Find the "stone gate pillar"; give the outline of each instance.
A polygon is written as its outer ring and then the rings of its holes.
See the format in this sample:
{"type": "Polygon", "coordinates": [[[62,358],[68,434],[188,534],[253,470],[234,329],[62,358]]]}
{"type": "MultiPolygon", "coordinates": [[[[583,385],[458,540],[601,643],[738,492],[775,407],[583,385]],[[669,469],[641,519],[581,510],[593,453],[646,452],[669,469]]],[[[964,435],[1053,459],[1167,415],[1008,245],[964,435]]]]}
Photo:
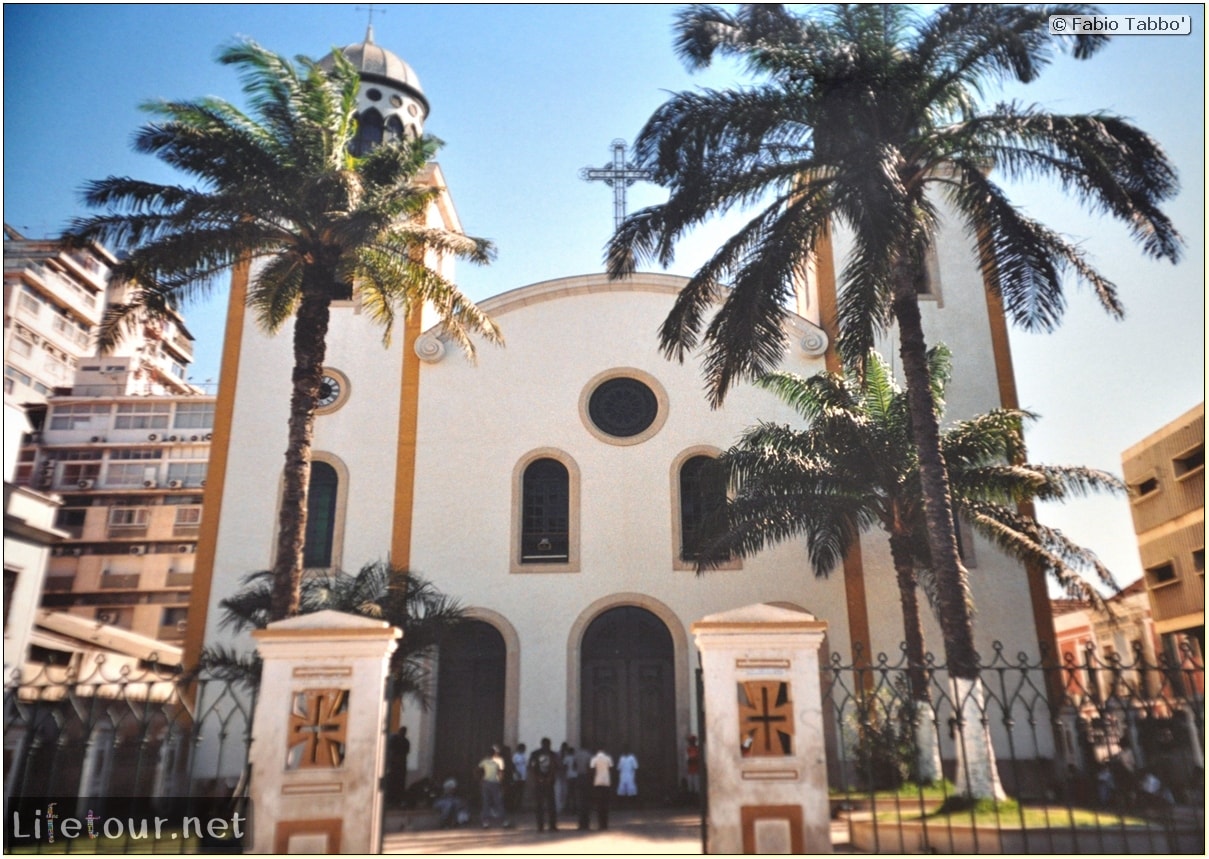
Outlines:
{"type": "Polygon", "coordinates": [[[831,847],[819,656],[826,625],[806,612],[761,604],[705,617],[691,626],[701,657],[704,685],[705,743],[708,783],[708,848],[710,853],[831,853],[831,847]]]}
{"type": "Polygon", "coordinates": [[[253,724],[251,750],[251,853],[379,853],[383,810],[380,779],[384,763],[385,679],[390,655],[396,649],[400,631],[384,622],[333,611],[323,611],[273,623],[252,633],[264,662],[260,693],[253,724]]]}

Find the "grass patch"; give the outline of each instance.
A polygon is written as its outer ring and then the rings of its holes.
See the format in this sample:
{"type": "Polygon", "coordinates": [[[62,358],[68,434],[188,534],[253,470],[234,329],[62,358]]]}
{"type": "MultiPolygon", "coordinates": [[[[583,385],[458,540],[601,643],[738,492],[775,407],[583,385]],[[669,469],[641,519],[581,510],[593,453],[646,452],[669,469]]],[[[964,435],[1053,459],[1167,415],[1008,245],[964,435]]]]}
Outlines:
{"type": "Polygon", "coordinates": [[[956,795],[957,791],[952,783],[947,780],[923,785],[910,782],[906,782],[895,790],[879,790],[872,793],[854,788],[846,791],[834,788],[829,789],[830,798],[859,800],[871,797],[879,801],[886,800],[897,800],[907,802],[923,799],[929,801],[943,801],[956,795]]]}
{"type": "Polygon", "coordinates": [[[891,811],[881,811],[876,816],[879,821],[926,822],[944,822],[960,825],[969,824],[1007,829],[1040,829],[1051,828],[1070,829],[1147,829],[1153,824],[1142,818],[1097,810],[1059,806],[1046,806],[1022,805],[1014,799],[999,800],[983,799],[976,800],[963,796],[949,796],[938,810],[925,814],[901,814],[891,811]]]}

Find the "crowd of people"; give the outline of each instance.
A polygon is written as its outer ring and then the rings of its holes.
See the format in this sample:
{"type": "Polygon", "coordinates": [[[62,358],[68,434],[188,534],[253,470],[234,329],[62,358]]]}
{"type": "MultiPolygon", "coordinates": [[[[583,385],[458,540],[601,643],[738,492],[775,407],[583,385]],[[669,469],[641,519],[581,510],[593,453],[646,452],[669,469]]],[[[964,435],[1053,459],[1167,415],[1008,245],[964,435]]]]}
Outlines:
{"type": "MultiPolygon", "coordinates": [[[[565,742],[555,751],[549,738],[542,738],[537,749],[530,752],[523,742],[514,751],[502,744],[494,744],[478,763],[473,774],[480,803],[480,826],[515,827],[518,814],[530,804],[534,811],[537,832],[558,832],[561,819],[567,829],[589,830],[594,811],[598,830],[608,829],[610,808],[615,804],[634,805],[638,802],[640,762],[632,750],[624,747],[616,759],[604,748],[576,748],[565,742]]],[[[471,820],[470,794],[453,778],[447,778],[433,804],[442,827],[454,827],[468,824],[471,820]]],[[[687,786],[690,791],[699,790],[700,751],[695,737],[689,737],[686,753],[687,786]]]]}

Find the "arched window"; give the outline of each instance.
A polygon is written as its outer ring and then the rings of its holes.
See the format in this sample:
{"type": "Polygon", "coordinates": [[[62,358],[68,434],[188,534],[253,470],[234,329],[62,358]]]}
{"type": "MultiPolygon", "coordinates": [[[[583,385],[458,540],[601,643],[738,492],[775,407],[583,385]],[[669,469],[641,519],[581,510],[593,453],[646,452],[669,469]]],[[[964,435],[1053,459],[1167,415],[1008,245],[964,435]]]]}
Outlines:
{"type": "Polygon", "coordinates": [[[357,133],[350,146],[352,153],[357,156],[364,155],[382,142],[384,129],[382,116],[376,109],[372,108],[359,115],[357,133]]]}
{"type": "Polygon", "coordinates": [[[403,125],[398,116],[393,115],[386,121],[385,130],[385,141],[392,142],[402,139],[404,132],[403,125]]]}
{"type": "Polygon", "coordinates": [[[569,559],[570,496],[568,471],[565,465],[552,458],[540,458],[530,463],[525,469],[522,482],[521,564],[567,563],[569,559]]]}
{"type": "Polygon", "coordinates": [[[339,479],[335,468],[326,462],[312,461],[308,494],[307,519],[304,548],[304,566],[308,568],[331,567],[335,530],[339,479]]]}
{"type": "MultiPolygon", "coordinates": [[[[687,459],[681,467],[679,478],[681,539],[680,558],[684,561],[697,561],[703,559],[703,547],[722,533],[725,523],[726,484],[724,475],[713,457],[698,455],[687,459]]],[[[728,553],[715,550],[709,560],[726,560],[731,557],[728,553]]]]}

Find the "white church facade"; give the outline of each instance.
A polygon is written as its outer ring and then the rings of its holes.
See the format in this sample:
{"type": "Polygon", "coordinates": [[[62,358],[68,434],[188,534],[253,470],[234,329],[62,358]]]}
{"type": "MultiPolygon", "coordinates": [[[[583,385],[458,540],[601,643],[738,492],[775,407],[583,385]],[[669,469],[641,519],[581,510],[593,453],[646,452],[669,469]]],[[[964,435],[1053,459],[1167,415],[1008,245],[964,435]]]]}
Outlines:
{"type": "MultiPolygon", "coordinates": [[[[857,642],[864,653],[900,654],[901,610],[885,537],[875,530],[829,579],[814,579],[799,541],[698,576],[691,554],[692,532],[699,520],[701,459],[716,456],[758,419],[794,423],[795,414],[771,394],[740,384],[717,411],[705,399],[699,364],[670,362],[659,353],[656,334],[684,278],[644,273],[622,282],[591,274],[521,285],[479,303],[503,329],[506,347],[482,346],[474,364],[435,330],[415,325],[384,348],[380,331],[352,299],[333,308],[326,363],[329,387],[315,424],[314,457],[326,504],[315,566],[355,572],[363,563],[388,558],[422,575],[467,607],[474,621],[464,638],[439,654],[435,708],[408,707],[402,715],[412,741],[411,775],[464,774],[492,742],[536,744],[541,739],[633,748],[657,791],[678,785],[684,739],[696,731],[698,661],[689,629],[704,616],[763,601],[803,608],[828,623],[827,651],[850,664],[857,642]]],[[[233,642],[218,626],[217,602],[237,589],[243,575],[272,566],[292,363],[289,325],[273,338],[262,334],[244,312],[245,271],[233,283],[185,660],[194,658],[202,644],[233,642]]],[[[1016,402],[1003,314],[986,296],[977,262],[956,228],[941,238],[923,321],[931,341],[952,347],[955,372],[948,399],[950,420],[1016,402]]],[[[979,650],[988,654],[996,641],[1037,661],[1039,641],[1052,637],[1045,584],[980,540],[967,541],[979,650]]],[[[782,368],[805,376],[834,367],[834,265],[824,256],[800,291],[782,368]]],[[[363,91],[378,89],[377,103],[428,108],[407,64],[368,41],[344,50],[363,68],[363,91]]],[[[449,228],[459,224],[447,192],[429,214],[449,228]]],[[[925,621],[930,649],[940,653],[940,632],[930,616],[925,621]]],[[[445,186],[438,167],[430,181],[445,186]]]]}

